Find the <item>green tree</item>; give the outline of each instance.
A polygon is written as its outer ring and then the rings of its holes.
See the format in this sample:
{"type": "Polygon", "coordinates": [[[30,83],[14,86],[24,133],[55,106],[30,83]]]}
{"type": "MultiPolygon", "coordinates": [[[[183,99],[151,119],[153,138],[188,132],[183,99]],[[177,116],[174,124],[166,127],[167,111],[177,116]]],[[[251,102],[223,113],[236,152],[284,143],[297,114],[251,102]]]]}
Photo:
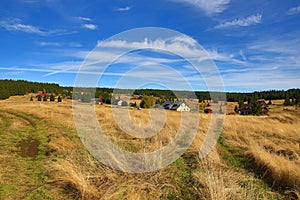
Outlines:
{"type": "Polygon", "coordinates": [[[272,105],[272,101],[270,100],[269,99],[268,105],[272,105]]]}
{"type": "Polygon", "coordinates": [[[136,102],[132,103],[131,102],[130,106],[135,107],[137,106],[136,102]]]}
{"type": "Polygon", "coordinates": [[[107,104],[111,104],[111,98],[107,98],[106,100],[105,98],[105,103],[107,104]]]}
{"type": "Polygon", "coordinates": [[[46,95],[43,97],[43,101],[47,101],[47,97],[46,95]]]}
{"type": "Polygon", "coordinates": [[[162,103],[160,99],[157,99],[155,102],[155,104],[157,104],[161,105],[162,103]]]}
{"type": "Polygon", "coordinates": [[[300,101],[300,94],[298,92],[295,97],[295,104],[298,105],[300,101]]]}
{"type": "Polygon", "coordinates": [[[239,112],[239,110],[237,104],[234,108],[234,112],[238,114],[239,112]]]}
{"type": "Polygon", "coordinates": [[[261,108],[260,104],[256,101],[252,103],[251,104],[251,109],[252,113],[250,114],[256,115],[260,115],[261,113],[261,108]]]}
{"type": "Polygon", "coordinates": [[[292,99],[291,103],[289,104],[292,106],[296,105],[295,104],[295,99],[292,99]]]}
{"type": "Polygon", "coordinates": [[[62,102],[62,97],[60,95],[58,98],[58,102],[62,102]]]}
{"type": "Polygon", "coordinates": [[[50,99],[51,102],[54,102],[55,100],[55,96],[51,94],[50,99]]]}
{"type": "Polygon", "coordinates": [[[143,96],[143,98],[140,104],[140,107],[143,108],[150,108],[154,106],[155,102],[155,98],[151,96],[143,96]]]}
{"type": "Polygon", "coordinates": [[[287,95],[284,102],[284,105],[288,106],[291,105],[291,102],[289,97],[287,95]]]}
{"type": "Polygon", "coordinates": [[[42,98],[39,94],[37,98],[38,98],[38,101],[42,101],[42,98]]]}

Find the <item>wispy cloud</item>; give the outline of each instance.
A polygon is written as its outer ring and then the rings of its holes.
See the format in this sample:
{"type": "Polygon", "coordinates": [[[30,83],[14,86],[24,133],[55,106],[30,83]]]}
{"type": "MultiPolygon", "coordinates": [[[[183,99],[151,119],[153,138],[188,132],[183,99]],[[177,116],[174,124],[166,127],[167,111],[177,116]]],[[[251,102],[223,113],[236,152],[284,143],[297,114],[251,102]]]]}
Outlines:
{"type": "Polygon", "coordinates": [[[216,29],[222,29],[234,27],[243,27],[250,26],[258,24],[260,24],[262,20],[262,14],[255,14],[250,16],[249,16],[245,18],[238,18],[231,21],[228,21],[220,24],[214,27],[216,29]]]}
{"type": "Polygon", "coordinates": [[[132,8],[129,6],[125,6],[127,7],[120,7],[115,10],[119,11],[128,11],[132,8]]]}
{"type": "Polygon", "coordinates": [[[97,29],[97,25],[91,24],[82,24],[82,28],[89,29],[89,30],[93,30],[97,29]]]}
{"type": "Polygon", "coordinates": [[[241,57],[245,62],[247,59],[243,51],[244,50],[240,50],[239,54],[240,54],[241,57]]]}
{"type": "Polygon", "coordinates": [[[14,18],[12,19],[11,19],[0,21],[0,26],[7,30],[8,31],[17,31],[29,33],[41,35],[47,35],[50,33],[41,30],[41,29],[35,26],[21,23],[21,20],[19,19],[14,18]]]}
{"type": "Polygon", "coordinates": [[[300,14],[300,6],[298,6],[296,7],[290,8],[287,12],[288,15],[293,15],[300,14]]]}
{"type": "Polygon", "coordinates": [[[49,42],[41,41],[37,41],[36,44],[38,44],[40,46],[53,46],[58,47],[62,46],[62,44],[58,42],[49,42]]]}
{"type": "Polygon", "coordinates": [[[177,2],[181,2],[186,3],[190,5],[195,6],[199,8],[204,11],[207,15],[212,15],[216,14],[221,13],[228,8],[229,4],[231,0],[171,0],[177,2]]]}
{"type": "Polygon", "coordinates": [[[64,30],[56,30],[58,29],[48,30],[44,29],[44,30],[38,27],[33,25],[27,24],[22,23],[22,20],[17,18],[11,18],[9,19],[8,19],[0,21],[0,26],[8,31],[17,31],[26,33],[35,34],[42,36],[46,36],[59,35],[72,34],[76,32],[68,32],[64,30]]]}
{"type": "Polygon", "coordinates": [[[74,47],[79,47],[83,46],[79,43],[75,42],[54,42],[40,41],[36,41],[35,43],[40,46],[48,46],[59,47],[63,46],[74,47]]]}
{"type": "Polygon", "coordinates": [[[92,21],[92,19],[88,17],[84,17],[78,16],[80,17],[76,17],[77,20],[84,21],[92,21]]]}
{"type": "Polygon", "coordinates": [[[234,54],[230,53],[222,53],[218,52],[215,48],[214,50],[206,50],[206,51],[212,60],[217,61],[219,61],[233,64],[244,65],[246,64],[245,60],[241,60],[237,58],[236,57],[234,54]]]}

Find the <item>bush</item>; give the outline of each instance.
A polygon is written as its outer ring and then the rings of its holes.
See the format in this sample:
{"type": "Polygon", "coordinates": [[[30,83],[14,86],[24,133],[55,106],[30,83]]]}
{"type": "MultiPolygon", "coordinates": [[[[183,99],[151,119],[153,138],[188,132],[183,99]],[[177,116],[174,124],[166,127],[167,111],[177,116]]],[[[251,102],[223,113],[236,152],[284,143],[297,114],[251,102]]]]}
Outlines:
{"type": "Polygon", "coordinates": [[[234,108],[234,112],[238,114],[239,112],[239,110],[237,104],[234,108]]]}
{"type": "Polygon", "coordinates": [[[43,99],[43,101],[47,101],[47,96],[44,96],[43,99]]]}
{"type": "Polygon", "coordinates": [[[108,98],[106,99],[105,100],[106,105],[107,104],[111,104],[111,100],[112,99],[108,98]]]}
{"type": "Polygon", "coordinates": [[[132,103],[131,102],[130,106],[135,107],[137,106],[136,102],[132,103]]]}
{"type": "Polygon", "coordinates": [[[140,104],[140,107],[143,108],[149,108],[153,107],[153,106],[155,103],[156,102],[154,97],[148,96],[144,96],[140,104]]]}
{"type": "Polygon", "coordinates": [[[55,96],[53,95],[50,96],[50,101],[53,102],[55,101],[55,96]]]}
{"type": "Polygon", "coordinates": [[[270,100],[269,99],[268,105],[272,105],[272,101],[270,100]]]}
{"type": "Polygon", "coordinates": [[[58,98],[58,102],[62,102],[62,97],[60,95],[58,98]]]}
{"type": "Polygon", "coordinates": [[[31,101],[33,101],[33,97],[31,95],[30,100],[31,101]]]}

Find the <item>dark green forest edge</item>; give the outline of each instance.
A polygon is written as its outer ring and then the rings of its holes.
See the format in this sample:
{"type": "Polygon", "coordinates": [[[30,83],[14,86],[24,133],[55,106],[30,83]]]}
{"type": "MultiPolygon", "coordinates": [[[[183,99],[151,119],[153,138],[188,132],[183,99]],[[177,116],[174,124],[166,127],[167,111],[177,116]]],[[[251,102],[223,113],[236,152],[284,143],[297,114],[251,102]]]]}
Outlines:
{"type": "MultiPolygon", "coordinates": [[[[23,80],[0,80],[0,99],[6,99],[12,96],[19,95],[23,95],[27,93],[36,93],[40,90],[62,95],[65,98],[69,98],[82,99],[81,94],[73,94],[73,87],[63,87],[58,84],[51,83],[31,82],[23,80]]],[[[235,92],[226,92],[226,100],[229,102],[245,102],[257,99],[274,100],[281,99],[285,99],[285,104],[288,105],[298,104],[300,99],[300,89],[290,89],[285,91],[283,90],[279,90],[257,91],[249,93],[235,92]]],[[[134,90],[130,89],[118,89],[118,93],[129,94],[158,97],[164,100],[174,100],[180,98],[191,98],[196,97],[200,102],[206,100],[211,100],[209,91],[198,91],[194,92],[188,91],[176,91],[153,89],[138,89],[134,90]]],[[[82,88],[83,91],[88,91],[84,94],[96,94],[93,96],[89,96],[86,98],[101,98],[104,103],[110,103],[111,95],[115,89],[111,88],[96,88],[96,90],[91,88],[82,88]]],[[[210,92],[216,94],[222,94],[219,92],[210,92]]]]}

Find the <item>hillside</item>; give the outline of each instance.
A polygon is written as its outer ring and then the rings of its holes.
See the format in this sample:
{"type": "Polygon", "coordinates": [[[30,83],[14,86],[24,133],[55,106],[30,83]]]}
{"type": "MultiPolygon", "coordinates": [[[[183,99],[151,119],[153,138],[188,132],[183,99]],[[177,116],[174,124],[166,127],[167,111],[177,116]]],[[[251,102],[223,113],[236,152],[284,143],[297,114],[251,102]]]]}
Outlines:
{"type": "MultiPolygon", "coordinates": [[[[216,148],[205,159],[199,159],[198,152],[208,127],[211,115],[201,114],[199,128],[191,146],[180,158],[166,167],[154,172],[135,174],[122,172],[108,167],[93,158],[84,147],[77,135],[72,116],[72,100],[64,99],[62,103],[29,101],[30,95],[13,97],[0,101],[0,139],[2,145],[0,151],[0,199],[282,199],[288,197],[292,199],[299,199],[300,175],[300,150],[299,146],[300,140],[299,132],[300,110],[292,106],[284,107],[276,102],[272,105],[268,116],[249,116],[227,115],[223,131],[216,148]]],[[[178,129],[181,112],[167,111],[166,124],[157,136],[144,140],[133,138],[122,131],[117,125],[112,116],[111,107],[107,105],[100,105],[94,104],[100,126],[110,139],[121,148],[133,152],[152,151],[159,148],[161,144],[166,144],[171,141],[178,129]]],[[[149,122],[149,109],[142,110],[130,109],[129,113],[135,123],[145,127],[149,122]]]]}

